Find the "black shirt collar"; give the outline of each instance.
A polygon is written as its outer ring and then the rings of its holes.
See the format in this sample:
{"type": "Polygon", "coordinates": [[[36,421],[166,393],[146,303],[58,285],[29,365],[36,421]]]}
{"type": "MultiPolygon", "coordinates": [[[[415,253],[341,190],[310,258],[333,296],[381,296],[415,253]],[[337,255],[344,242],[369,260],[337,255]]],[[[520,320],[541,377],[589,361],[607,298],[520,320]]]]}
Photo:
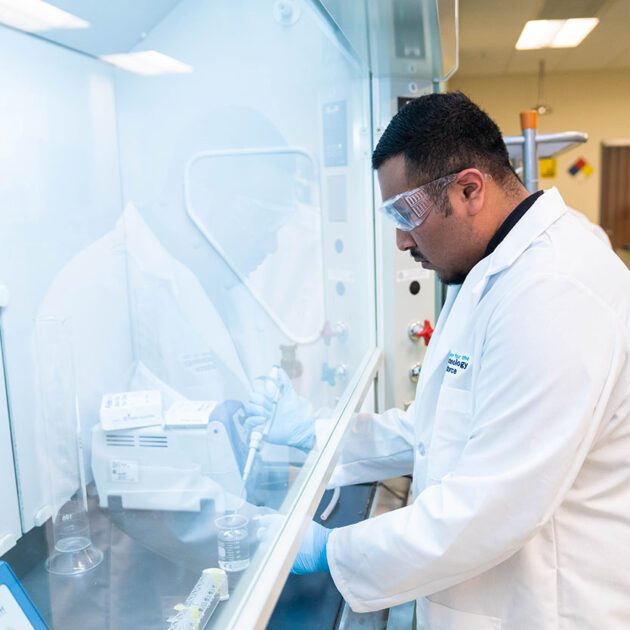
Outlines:
{"type": "Polygon", "coordinates": [[[511,212],[499,228],[488,244],[484,257],[489,256],[505,238],[512,229],[543,193],[545,191],[537,191],[526,198],[511,212]]]}

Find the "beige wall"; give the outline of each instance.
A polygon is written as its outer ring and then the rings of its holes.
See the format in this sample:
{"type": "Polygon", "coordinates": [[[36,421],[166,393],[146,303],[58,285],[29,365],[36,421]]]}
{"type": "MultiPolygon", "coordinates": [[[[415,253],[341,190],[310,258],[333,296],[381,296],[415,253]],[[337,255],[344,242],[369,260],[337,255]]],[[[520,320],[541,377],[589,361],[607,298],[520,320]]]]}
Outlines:
{"type": "MultiPolygon", "coordinates": [[[[597,73],[588,72],[580,73],[550,74],[545,79],[544,101],[553,108],[553,113],[539,118],[539,132],[582,131],[589,133],[589,142],[557,157],[557,174],[554,179],[540,179],[540,188],[557,186],[568,204],[582,211],[593,221],[599,222],[601,142],[609,140],[625,138],[630,140],[630,71],[610,71],[597,73]],[[584,157],[596,170],[589,178],[571,177],[567,172],[568,167],[580,157],[584,157]]],[[[505,135],[515,135],[520,133],[519,112],[534,105],[537,97],[537,76],[533,75],[518,76],[476,77],[455,77],[449,83],[448,90],[461,90],[482,107],[497,123],[505,135]]]]}

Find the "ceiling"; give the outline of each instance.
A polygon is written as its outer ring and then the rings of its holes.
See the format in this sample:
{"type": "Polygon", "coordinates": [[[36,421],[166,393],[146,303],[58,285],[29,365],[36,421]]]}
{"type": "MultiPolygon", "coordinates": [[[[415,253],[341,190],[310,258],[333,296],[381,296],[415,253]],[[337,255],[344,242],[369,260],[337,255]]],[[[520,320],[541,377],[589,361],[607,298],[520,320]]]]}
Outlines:
{"type": "Polygon", "coordinates": [[[81,51],[94,56],[127,52],[137,45],[152,28],[158,23],[178,4],[179,0],[47,0],[53,5],[89,22],[91,28],[81,29],[51,30],[38,33],[39,37],[53,41],[72,49],[81,51]]]}
{"type": "Polygon", "coordinates": [[[460,0],[460,68],[457,76],[524,74],[537,73],[540,60],[544,60],[546,73],[561,72],[630,69],[630,0],[460,0]],[[578,47],[566,49],[548,49],[528,51],[517,51],[514,46],[526,21],[536,19],[557,19],[570,17],[599,17],[600,23],[578,47]]]}
{"type": "MultiPolygon", "coordinates": [[[[546,73],[630,68],[630,0],[460,0],[460,68],[457,76],[528,74],[537,74],[540,60],[544,60],[546,73]],[[569,17],[599,17],[600,23],[577,48],[528,51],[517,51],[514,46],[526,21],[533,19],[555,19],[569,17]]],[[[39,36],[92,55],[127,52],[140,42],[143,38],[181,0],[48,0],[54,5],[90,22],[90,29],[47,31],[39,36]]],[[[350,0],[338,0],[337,4],[347,7],[350,0]]],[[[450,6],[453,0],[439,0],[442,5],[450,6]]],[[[384,0],[376,0],[377,5],[385,4],[384,0]]],[[[324,0],[328,4],[334,4],[333,0],[324,0]]]]}

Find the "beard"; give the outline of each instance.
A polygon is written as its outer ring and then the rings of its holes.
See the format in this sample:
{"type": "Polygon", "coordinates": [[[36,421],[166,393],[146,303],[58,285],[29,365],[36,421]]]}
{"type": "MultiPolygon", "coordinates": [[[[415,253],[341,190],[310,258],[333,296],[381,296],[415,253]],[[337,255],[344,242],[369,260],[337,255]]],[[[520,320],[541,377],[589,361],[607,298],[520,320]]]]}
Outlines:
{"type": "MultiPolygon", "coordinates": [[[[447,285],[458,285],[463,284],[468,274],[468,271],[446,271],[435,267],[435,272],[441,282],[447,285]]],[[[432,264],[422,253],[419,249],[413,248],[408,251],[414,260],[421,263],[425,262],[432,264]]]]}
{"type": "Polygon", "coordinates": [[[456,271],[452,272],[445,272],[440,270],[436,270],[436,274],[441,282],[446,285],[459,285],[463,284],[469,272],[460,272],[456,271]]]}

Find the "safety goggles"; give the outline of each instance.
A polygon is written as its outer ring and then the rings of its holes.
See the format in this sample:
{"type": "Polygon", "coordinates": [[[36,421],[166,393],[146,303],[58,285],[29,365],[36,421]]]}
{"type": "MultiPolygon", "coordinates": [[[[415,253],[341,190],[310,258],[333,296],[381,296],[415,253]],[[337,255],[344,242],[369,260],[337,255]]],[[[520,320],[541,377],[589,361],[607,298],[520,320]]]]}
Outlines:
{"type": "Polygon", "coordinates": [[[431,181],[415,189],[401,193],[386,200],[378,209],[395,222],[397,229],[404,231],[410,231],[418,227],[424,222],[431,210],[435,206],[434,197],[442,189],[455,181],[459,173],[453,173],[431,181]]]}

